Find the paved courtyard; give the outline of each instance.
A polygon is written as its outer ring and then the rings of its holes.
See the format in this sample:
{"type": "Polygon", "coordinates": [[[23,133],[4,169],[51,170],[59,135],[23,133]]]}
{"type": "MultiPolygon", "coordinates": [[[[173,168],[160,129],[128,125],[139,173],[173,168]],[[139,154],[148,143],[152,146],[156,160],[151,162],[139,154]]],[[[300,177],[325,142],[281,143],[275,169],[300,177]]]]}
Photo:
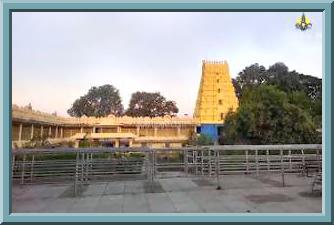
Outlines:
{"type": "Polygon", "coordinates": [[[13,185],[13,191],[12,212],[51,213],[72,213],[76,212],[89,213],[210,213],[321,213],[322,199],[320,194],[311,194],[311,188],[312,178],[296,175],[285,175],[286,186],[282,187],[281,175],[266,174],[258,176],[252,175],[227,175],[221,177],[222,190],[216,190],[216,179],[208,177],[168,178],[155,180],[153,184],[145,180],[128,180],[89,184],[82,187],[77,197],[73,197],[73,184],[63,184],[13,185]]]}

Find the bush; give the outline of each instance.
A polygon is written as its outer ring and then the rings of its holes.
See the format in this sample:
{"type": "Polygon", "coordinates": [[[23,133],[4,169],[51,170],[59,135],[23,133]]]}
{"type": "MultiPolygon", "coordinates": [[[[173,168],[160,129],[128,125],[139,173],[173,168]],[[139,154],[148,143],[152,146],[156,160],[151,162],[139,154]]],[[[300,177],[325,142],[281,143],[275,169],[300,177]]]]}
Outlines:
{"type": "Polygon", "coordinates": [[[52,146],[51,145],[47,139],[48,138],[42,137],[44,138],[38,137],[33,137],[30,141],[23,144],[22,147],[23,148],[39,148],[44,147],[42,148],[48,147],[52,146]]]}
{"type": "Polygon", "coordinates": [[[204,134],[200,134],[195,141],[195,145],[203,146],[208,145],[212,145],[214,144],[213,139],[209,136],[204,134]]]}
{"type": "Polygon", "coordinates": [[[145,154],[140,152],[131,152],[130,151],[129,156],[135,158],[140,158],[145,157],[145,154]]]}
{"type": "Polygon", "coordinates": [[[71,141],[63,141],[58,144],[60,147],[68,147],[73,148],[75,146],[75,142],[71,141]]]}
{"type": "Polygon", "coordinates": [[[86,139],[82,140],[80,140],[79,143],[79,147],[82,148],[89,148],[90,146],[90,142],[86,139]]]}

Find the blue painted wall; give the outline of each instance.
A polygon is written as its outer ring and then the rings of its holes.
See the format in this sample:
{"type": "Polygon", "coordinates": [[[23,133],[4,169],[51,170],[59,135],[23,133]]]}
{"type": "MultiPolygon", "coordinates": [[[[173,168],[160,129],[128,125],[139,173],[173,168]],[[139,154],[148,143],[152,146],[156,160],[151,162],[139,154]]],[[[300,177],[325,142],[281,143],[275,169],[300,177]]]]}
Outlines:
{"type": "Polygon", "coordinates": [[[201,124],[201,132],[199,133],[204,134],[209,136],[214,140],[212,141],[217,141],[219,136],[218,131],[218,127],[222,127],[222,125],[220,124],[201,124]]]}

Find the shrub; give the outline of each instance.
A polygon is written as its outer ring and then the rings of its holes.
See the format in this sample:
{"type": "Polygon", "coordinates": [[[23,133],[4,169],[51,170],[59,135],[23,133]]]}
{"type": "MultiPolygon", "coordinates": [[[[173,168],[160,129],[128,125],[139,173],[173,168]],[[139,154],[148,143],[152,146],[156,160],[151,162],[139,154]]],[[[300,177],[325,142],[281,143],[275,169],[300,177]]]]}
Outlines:
{"type": "Polygon", "coordinates": [[[90,147],[90,142],[86,139],[82,140],[80,140],[79,143],[79,147],[82,148],[86,148],[90,147]]]}
{"type": "Polygon", "coordinates": [[[209,136],[204,134],[200,134],[195,141],[195,145],[205,146],[206,145],[212,145],[214,144],[213,139],[209,136]]]}

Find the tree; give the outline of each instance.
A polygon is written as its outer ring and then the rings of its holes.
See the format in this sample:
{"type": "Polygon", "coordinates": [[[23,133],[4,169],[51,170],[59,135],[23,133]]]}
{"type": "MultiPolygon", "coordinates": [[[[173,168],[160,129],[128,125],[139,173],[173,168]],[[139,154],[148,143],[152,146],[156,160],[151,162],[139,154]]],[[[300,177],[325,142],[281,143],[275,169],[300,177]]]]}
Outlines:
{"type": "Polygon", "coordinates": [[[239,137],[237,130],[237,113],[235,113],[231,111],[229,111],[226,115],[224,123],[224,127],[223,132],[219,135],[218,142],[221,145],[225,145],[234,144],[237,142],[241,143],[240,142],[239,137]]]}
{"type": "MultiPolygon", "coordinates": [[[[240,105],[236,113],[229,112],[226,117],[224,129],[224,136],[226,140],[232,144],[238,143],[243,144],[275,144],[310,143],[321,142],[314,123],[308,110],[303,109],[309,105],[304,99],[301,103],[295,104],[293,97],[289,98],[288,94],[284,92],[277,87],[268,85],[260,85],[262,86],[249,88],[245,90],[240,101],[240,105]]],[[[293,96],[301,99],[300,93],[297,93],[293,96]]]]}
{"type": "Polygon", "coordinates": [[[241,97],[241,95],[242,89],[240,85],[236,79],[232,78],[232,84],[233,84],[236,95],[236,96],[239,100],[241,97]]]}
{"type": "MultiPolygon", "coordinates": [[[[291,97],[297,93],[303,102],[306,103],[308,108],[302,107],[305,110],[310,114],[317,128],[321,128],[322,114],[321,106],[322,96],[322,80],[312,76],[301,74],[295,71],[289,71],[289,68],[283,63],[279,62],[270,66],[268,70],[263,66],[261,66],[257,63],[245,68],[236,78],[232,80],[236,92],[236,96],[241,99],[243,94],[247,89],[261,86],[262,85],[273,85],[283,91],[291,97]]],[[[297,100],[293,102],[301,107],[299,100],[297,100]]]]}
{"type": "Polygon", "coordinates": [[[237,82],[241,89],[243,89],[252,86],[258,86],[267,81],[268,79],[268,75],[265,67],[260,65],[256,63],[246,68],[241,72],[239,73],[237,78],[236,79],[237,82]]]}
{"type": "Polygon", "coordinates": [[[301,91],[297,91],[289,94],[289,99],[291,103],[296,105],[311,115],[312,119],[314,123],[317,128],[321,128],[322,126],[322,103],[321,99],[312,99],[307,96],[305,92],[301,91]]]}
{"type": "Polygon", "coordinates": [[[274,64],[269,67],[268,72],[271,73],[283,74],[287,74],[289,70],[287,66],[283,63],[282,62],[278,62],[274,64]]]}
{"type": "Polygon", "coordinates": [[[129,105],[129,107],[126,112],[126,115],[136,117],[155,117],[169,115],[173,116],[174,115],[179,112],[175,102],[173,101],[168,101],[158,92],[153,93],[143,92],[135,92],[134,94],[133,92],[129,105]]]}
{"type": "Polygon", "coordinates": [[[304,91],[311,99],[321,99],[322,87],[322,80],[318,78],[312,76],[301,74],[295,71],[289,71],[288,67],[283,63],[279,62],[270,66],[268,70],[263,66],[256,63],[246,68],[238,74],[233,84],[236,91],[236,95],[240,98],[242,95],[244,90],[250,87],[256,87],[262,85],[275,85],[280,89],[286,92],[300,91],[304,91]]]}
{"type": "Polygon", "coordinates": [[[25,108],[32,111],[32,106],[30,102],[29,104],[25,106],[25,108]]]}
{"type": "Polygon", "coordinates": [[[67,111],[69,115],[76,117],[86,116],[91,117],[89,116],[100,117],[107,116],[111,114],[117,116],[122,115],[123,111],[123,106],[121,102],[121,99],[119,95],[119,91],[111,85],[107,84],[102,86],[96,87],[91,88],[86,95],[82,96],[73,103],[71,108],[67,111]]]}

